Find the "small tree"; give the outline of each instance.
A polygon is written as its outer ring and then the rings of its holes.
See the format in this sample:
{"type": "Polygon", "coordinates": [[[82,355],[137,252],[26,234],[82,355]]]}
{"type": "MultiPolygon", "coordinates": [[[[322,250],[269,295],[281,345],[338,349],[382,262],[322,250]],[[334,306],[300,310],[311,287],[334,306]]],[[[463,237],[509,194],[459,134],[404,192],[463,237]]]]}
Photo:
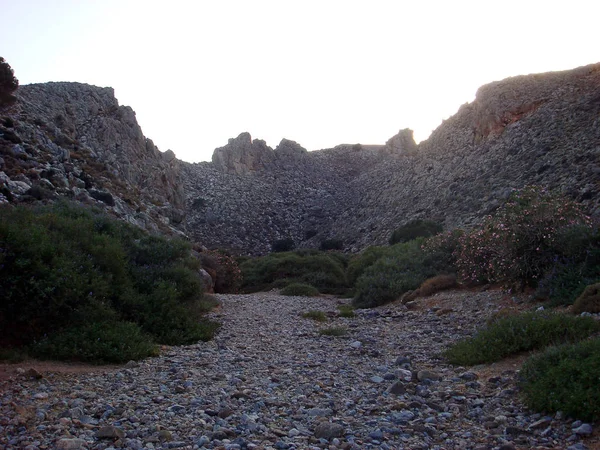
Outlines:
{"type": "Polygon", "coordinates": [[[11,66],[7,63],[3,57],[0,57],[0,110],[11,106],[16,102],[16,98],[13,94],[18,87],[18,81],[15,77],[11,66]]]}

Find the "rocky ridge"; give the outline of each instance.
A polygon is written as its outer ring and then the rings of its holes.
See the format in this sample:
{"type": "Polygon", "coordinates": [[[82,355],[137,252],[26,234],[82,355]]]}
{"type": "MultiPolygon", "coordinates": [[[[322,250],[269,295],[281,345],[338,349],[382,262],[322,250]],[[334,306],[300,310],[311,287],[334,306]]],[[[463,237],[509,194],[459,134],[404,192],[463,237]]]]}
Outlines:
{"type": "Polygon", "coordinates": [[[469,368],[449,366],[438,355],[453,342],[471,334],[498,309],[519,308],[520,298],[504,296],[501,292],[456,292],[439,293],[408,310],[400,304],[359,311],[354,319],[337,316],[338,299],[328,298],[282,297],[273,292],[239,296],[220,296],[224,306],[212,315],[224,325],[214,341],[167,349],[161,356],[119,368],[87,374],[59,374],[22,371],[16,378],[0,383],[0,447],[7,450],[76,449],[248,449],[381,449],[482,450],[551,449],[586,450],[598,442],[593,425],[567,419],[562,414],[542,415],[525,410],[519,397],[518,362],[469,368]],[[301,314],[314,309],[328,313],[327,325],[301,318],[301,314]],[[319,329],[339,326],[348,332],[339,337],[321,335],[319,329]]]}
{"type": "Polygon", "coordinates": [[[298,143],[285,139],[274,149],[244,132],[214,152],[212,162],[193,164],[178,161],[172,151],[162,153],[142,133],[131,108],[118,105],[111,88],[99,88],[77,83],[49,83],[20,87],[16,109],[0,117],[0,202],[50,200],[62,196],[101,206],[122,219],[155,232],[184,234],[209,247],[224,247],[248,254],[266,254],[275,240],[291,237],[299,247],[315,247],[326,238],[343,239],[346,251],[358,251],[370,245],[386,243],[393,230],[410,220],[421,218],[437,220],[447,228],[472,226],[500,205],[512,191],[530,184],[539,184],[580,201],[592,216],[600,216],[600,63],[568,71],[514,77],[481,87],[472,103],[466,104],[435,130],[429,139],[416,145],[410,130],[402,130],[384,145],[341,145],[334,148],[308,152],[298,143]]]}
{"type": "Polygon", "coordinates": [[[295,158],[280,158],[262,141],[253,141],[246,133],[216,151],[211,164],[193,164],[185,168],[189,231],[200,240],[212,239],[212,245],[232,247],[243,252],[265,253],[275,239],[292,237],[299,246],[314,246],[326,238],[342,238],[348,251],[358,251],[370,245],[386,243],[393,230],[409,220],[420,218],[437,220],[449,228],[474,225],[500,205],[514,189],[535,183],[560,192],[582,203],[591,216],[600,216],[600,63],[568,71],[515,77],[480,87],[474,102],[467,104],[435,130],[429,139],[416,146],[410,130],[402,130],[383,146],[348,145],[309,153],[299,152],[295,158]]]}

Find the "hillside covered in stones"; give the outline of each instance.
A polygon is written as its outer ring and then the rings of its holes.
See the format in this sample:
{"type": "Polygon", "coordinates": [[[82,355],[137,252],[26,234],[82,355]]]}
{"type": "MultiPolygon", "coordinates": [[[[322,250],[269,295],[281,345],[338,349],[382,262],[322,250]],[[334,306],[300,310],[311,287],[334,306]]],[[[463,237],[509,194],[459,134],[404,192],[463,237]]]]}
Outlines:
{"type": "Polygon", "coordinates": [[[590,214],[600,217],[600,63],[567,71],[514,77],[480,87],[475,100],[460,107],[456,114],[441,124],[426,141],[416,144],[410,130],[402,130],[384,145],[341,145],[334,148],[308,152],[298,143],[285,139],[274,149],[244,132],[214,152],[212,162],[189,164],[176,159],[173,151],[160,152],[149,138],[144,137],[131,108],[119,105],[112,90],[78,83],[48,83],[19,87],[17,105],[0,116],[0,202],[33,202],[65,197],[96,205],[129,222],[155,232],[185,234],[208,247],[225,247],[241,253],[259,254],[268,252],[275,240],[291,237],[299,247],[316,247],[325,238],[343,239],[347,251],[358,251],[369,245],[385,243],[394,229],[412,219],[423,218],[437,220],[447,228],[472,225],[494,210],[514,189],[535,183],[564,193],[581,202],[590,214]]]}
{"type": "Polygon", "coordinates": [[[513,190],[534,183],[559,191],[581,202],[592,215],[600,216],[600,63],[568,71],[515,77],[484,86],[478,90],[475,101],[464,105],[417,147],[409,130],[403,130],[382,146],[348,145],[307,153],[297,144],[285,140],[274,150],[245,133],[215,151],[212,162],[185,166],[188,230],[196,237],[220,245],[258,253],[268,251],[273,240],[290,237],[300,246],[316,246],[324,238],[342,238],[347,250],[356,251],[369,245],[386,243],[394,229],[412,219],[423,218],[437,220],[447,228],[472,225],[499,206],[513,190]]]}

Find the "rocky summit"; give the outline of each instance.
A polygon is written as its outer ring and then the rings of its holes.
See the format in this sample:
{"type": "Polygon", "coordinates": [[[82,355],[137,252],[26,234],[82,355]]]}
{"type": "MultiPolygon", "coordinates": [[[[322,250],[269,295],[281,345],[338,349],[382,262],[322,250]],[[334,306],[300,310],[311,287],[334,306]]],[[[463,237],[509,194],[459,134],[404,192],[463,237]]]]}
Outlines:
{"type": "Polygon", "coordinates": [[[350,144],[309,152],[297,142],[285,139],[274,149],[245,132],[214,151],[212,162],[190,164],[177,160],[172,150],[161,153],[149,138],[144,137],[131,108],[118,105],[112,90],[76,83],[48,83],[19,87],[17,106],[0,116],[0,202],[50,201],[61,196],[101,206],[115,215],[151,231],[186,235],[206,246],[228,248],[244,254],[266,254],[277,239],[292,238],[298,247],[314,247],[326,239],[342,239],[346,251],[358,251],[370,245],[386,243],[393,230],[412,219],[435,219],[448,229],[477,224],[483,216],[494,211],[513,190],[535,183],[560,192],[580,202],[591,215],[600,218],[600,63],[567,71],[513,77],[480,87],[473,102],[463,105],[454,116],[443,122],[426,141],[416,144],[410,130],[402,130],[383,145],[350,144]]]}

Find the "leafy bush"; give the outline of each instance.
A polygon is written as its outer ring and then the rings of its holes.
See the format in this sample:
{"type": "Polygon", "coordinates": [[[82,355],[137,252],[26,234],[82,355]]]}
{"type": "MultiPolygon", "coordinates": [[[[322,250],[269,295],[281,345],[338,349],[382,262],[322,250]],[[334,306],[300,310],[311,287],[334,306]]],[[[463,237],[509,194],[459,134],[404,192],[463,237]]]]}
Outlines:
{"type": "Polygon", "coordinates": [[[586,287],[582,294],[578,297],[573,306],[572,311],[577,314],[584,312],[595,313],[600,313],[600,283],[597,283],[586,287]]]}
{"type": "Polygon", "coordinates": [[[463,279],[474,283],[483,282],[519,283],[520,287],[535,285],[550,268],[565,255],[582,251],[575,233],[570,230],[592,230],[591,220],[583,213],[579,205],[558,195],[552,194],[539,187],[532,186],[519,191],[515,191],[493,217],[489,216],[485,218],[482,226],[462,236],[457,254],[457,265],[463,279]],[[568,240],[569,235],[573,240],[568,240]]]}
{"type": "Polygon", "coordinates": [[[600,420],[600,390],[597,383],[600,378],[600,337],[572,345],[548,348],[541,354],[533,356],[527,360],[520,371],[522,392],[527,406],[534,410],[541,412],[551,412],[562,411],[568,416],[586,421],[595,421],[600,420]]]}
{"type": "Polygon", "coordinates": [[[16,98],[13,94],[17,89],[19,84],[10,65],[6,62],[4,58],[0,56],[0,110],[10,106],[16,102],[16,98]]]}
{"type": "Polygon", "coordinates": [[[451,347],[445,352],[445,356],[451,364],[472,365],[497,361],[514,354],[521,352],[542,349],[549,346],[569,342],[577,342],[591,335],[600,329],[600,324],[590,317],[575,317],[557,313],[539,312],[533,312],[500,318],[472,337],[458,342],[451,347]]]}
{"type": "Polygon", "coordinates": [[[335,239],[328,239],[321,241],[320,248],[320,250],[324,251],[333,250],[343,250],[344,246],[343,241],[340,239],[333,238],[335,239]]]}
{"type": "Polygon", "coordinates": [[[159,352],[149,336],[143,334],[136,324],[129,322],[95,322],[75,327],[71,327],[51,335],[34,344],[32,348],[33,355],[40,357],[46,357],[63,360],[75,360],[97,363],[120,363],[144,358],[150,355],[155,355],[159,352]]]}
{"type": "Polygon", "coordinates": [[[389,240],[390,245],[407,242],[420,237],[429,237],[440,233],[443,231],[443,227],[436,222],[430,220],[416,219],[408,222],[394,231],[389,240]]]}
{"type": "Polygon", "coordinates": [[[295,248],[295,244],[292,238],[288,237],[288,238],[277,240],[272,243],[272,252],[285,252],[293,250],[295,248]]]}
{"type": "Polygon", "coordinates": [[[38,342],[37,353],[62,358],[69,354],[101,360],[115,360],[111,349],[117,348],[125,352],[150,351],[154,343],[183,344],[209,339],[214,331],[215,325],[202,320],[202,312],[206,309],[201,280],[196,272],[200,264],[192,257],[188,243],[147,235],[141,230],[110,218],[101,212],[66,203],[37,207],[0,207],[0,327],[3,331],[0,344],[7,346],[25,346],[38,342]],[[89,337],[100,330],[112,336],[110,345],[98,340],[96,345],[76,353],[70,346],[60,349],[76,332],[89,337]],[[127,339],[131,340],[134,350],[127,347],[127,339]],[[146,338],[147,346],[138,343],[146,338]]]}
{"type": "Polygon", "coordinates": [[[344,292],[347,287],[343,264],[331,254],[312,250],[298,250],[294,252],[273,253],[269,255],[244,261],[241,266],[243,281],[242,289],[247,292],[270,289],[281,280],[310,284],[323,293],[337,293],[344,292]]]}
{"type": "Polygon", "coordinates": [[[388,253],[364,270],[363,274],[358,279],[355,286],[356,295],[353,300],[353,306],[360,308],[367,308],[381,305],[396,300],[407,291],[417,289],[423,281],[437,274],[444,269],[433,253],[425,251],[422,247],[423,240],[420,238],[406,243],[393,246],[388,253]]]}
{"type": "Polygon", "coordinates": [[[326,322],[327,318],[326,314],[322,311],[315,310],[311,310],[307,312],[302,314],[302,317],[305,318],[311,319],[320,322],[326,322]]]}
{"type": "Polygon", "coordinates": [[[361,253],[350,260],[347,269],[347,279],[350,286],[354,285],[359,277],[363,274],[366,269],[372,265],[379,259],[389,253],[389,247],[383,247],[373,246],[367,248],[361,253]]]}
{"type": "Polygon", "coordinates": [[[319,291],[314,287],[308,284],[300,283],[292,283],[285,287],[280,291],[281,295],[290,296],[302,296],[313,297],[319,295],[319,291]]]}
{"type": "Polygon", "coordinates": [[[336,337],[343,336],[347,334],[347,329],[342,327],[329,327],[331,328],[327,328],[319,330],[319,334],[327,336],[331,336],[336,337]]]}

